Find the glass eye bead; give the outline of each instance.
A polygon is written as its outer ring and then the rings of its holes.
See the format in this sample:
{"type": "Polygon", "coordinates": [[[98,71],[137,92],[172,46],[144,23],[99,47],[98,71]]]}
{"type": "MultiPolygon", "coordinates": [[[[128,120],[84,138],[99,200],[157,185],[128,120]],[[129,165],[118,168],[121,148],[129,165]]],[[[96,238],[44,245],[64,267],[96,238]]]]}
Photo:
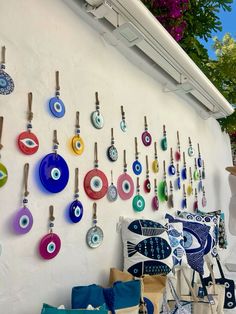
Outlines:
{"type": "Polygon", "coordinates": [[[32,124],[30,123],[28,124],[27,125],[27,129],[32,129],[32,124]]]}
{"type": "Polygon", "coordinates": [[[50,222],[49,227],[52,228],[54,227],[54,223],[50,222]]]}
{"type": "Polygon", "coordinates": [[[75,198],[79,198],[79,194],[77,192],[74,196],[75,198]]]}
{"type": "Polygon", "coordinates": [[[97,224],[97,219],[94,219],[93,222],[93,224],[97,224]]]}
{"type": "Polygon", "coordinates": [[[23,204],[27,204],[28,202],[28,201],[25,197],[23,200],[23,204]]]}

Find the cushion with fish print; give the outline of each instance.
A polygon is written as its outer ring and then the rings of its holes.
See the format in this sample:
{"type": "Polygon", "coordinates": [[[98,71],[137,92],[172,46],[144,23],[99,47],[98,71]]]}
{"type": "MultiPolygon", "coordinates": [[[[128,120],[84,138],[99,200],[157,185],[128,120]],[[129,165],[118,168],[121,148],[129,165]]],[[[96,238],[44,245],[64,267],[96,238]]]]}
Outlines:
{"type": "Polygon", "coordinates": [[[172,251],[168,236],[167,227],[163,224],[150,220],[126,218],[121,221],[121,227],[123,244],[124,254],[124,270],[130,272],[134,277],[139,277],[146,274],[150,275],[163,274],[167,274],[171,271],[173,266],[172,251]]]}
{"type": "Polygon", "coordinates": [[[170,243],[172,250],[172,255],[174,268],[177,269],[183,267],[189,267],[189,264],[188,264],[186,252],[184,246],[183,226],[183,222],[177,222],[175,223],[169,223],[168,226],[168,234],[170,243]]]}
{"type": "Polygon", "coordinates": [[[217,248],[218,228],[219,220],[218,216],[214,215],[202,215],[197,213],[193,213],[182,211],[177,211],[177,213],[178,219],[182,219],[191,221],[196,222],[202,223],[210,227],[210,230],[207,239],[204,252],[205,255],[209,253],[211,253],[214,258],[218,255],[217,248]]]}
{"type": "Polygon", "coordinates": [[[166,219],[168,219],[170,223],[178,222],[182,222],[183,224],[184,247],[186,252],[188,263],[191,267],[193,269],[203,275],[204,273],[204,253],[208,235],[209,233],[210,227],[205,225],[206,224],[194,222],[173,217],[169,214],[166,214],[166,219]]]}

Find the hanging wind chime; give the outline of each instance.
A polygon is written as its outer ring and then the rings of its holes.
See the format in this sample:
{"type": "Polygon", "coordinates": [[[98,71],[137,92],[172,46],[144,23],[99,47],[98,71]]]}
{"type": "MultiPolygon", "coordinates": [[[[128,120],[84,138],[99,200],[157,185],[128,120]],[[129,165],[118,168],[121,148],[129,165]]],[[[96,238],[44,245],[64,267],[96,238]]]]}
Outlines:
{"type": "Polygon", "coordinates": [[[93,209],[92,222],[92,226],[88,231],[86,237],[86,241],[87,245],[91,248],[96,248],[100,246],[102,244],[104,236],[103,231],[100,227],[97,226],[97,204],[95,203],[93,203],[93,209]]]}
{"type": "Polygon", "coordinates": [[[163,160],[163,179],[159,184],[158,188],[158,192],[159,200],[163,202],[164,201],[168,201],[168,191],[166,179],[165,160],[164,162],[163,160]]]}
{"type": "Polygon", "coordinates": [[[137,137],[135,137],[135,160],[132,165],[132,168],[135,175],[137,175],[137,176],[141,174],[142,170],[142,166],[140,162],[139,161],[139,155],[138,148],[137,137]]]}
{"type": "Polygon", "coordinates": [[[173,188],[172,181],[170,181],[170,185],[168,186],[170,186],[169,191],[170,189],[170,192],[168,196],[168,207],[170,208],[174,208],[174,204],[173,193],[173,188]]]}
{"type": "Polygon", "coordinates": [[[171,162],[168,168],[168,174],[171,176],[175,175],[176,171],[174,164],[173,153],[173,151],[171,147],[170,149],[170,158],[171,162]]]}
{"type": "Polygon", "coordinates": [[[6,48],[4,45],[1,50],[1,57],[0,74],[0,94],[5,95],[7,95],[13,92],[14,88],[14,84],[13,80],[9,74],[5,72],[5,64],[6,48]]]}
{"type": "Polygon", "coordinates": [[[104,119],[101,113],[100,112],[100,103],[98,97],[98,92],[95,92],[95,100],[96,110],[92,112],[91,117],[91,121],[93,126],[97,129],[102,129],[104,125],[104,119]]]}
{"type": "Polygon", "coordinates": [[[94,147],[94,169],[90,170],[86,175],[84,179],[84,188],[87,195],[90,199],[97,200],[102,198],[106,195],[108,188],[108,181],[106,176],[103,171],[99,170],[98,167],[99,167],[98,162],[98,153],[97,142],[95,142],[94,147]]]}
{"type": "Polygon", "coordinates": [[[158,173],[159,169],[158,157],[157,154],[157,143],[155,140],[154,145],[154,159],[152,163],[152,169],[154,173],[158,173]]]}
{"type": "Polygon", "coordinates": [[[200,147],[199,143],[197,144],[198,148],[198,156],[197,163],[199,168],[203,167],[202,166],[202,160],[200,151],[200,147]]]}
{"type": "Polygon", "coordinates": [[[132,204],[132,206],[134,210],[135,211],[139,212],[144,210],[145,206],[145,202],[144,198],[140,195],[140,190],[139,177],[137,177],[137,184],[136,191],[137,193],[133,199],[132,204]]]}
{"type": "Polygon", "coordinates": [[[27,127],[27,131],[25,131],[19,134],[17,142],[18,142],[18,146],[21,152],[27,155],[31,155],[37,152],[39,147],[39,142],[37,136],[31,131],[32,129],[33,112],[32,111],[32,100],[33,96],[31,92],[29,93],[28,94],[28,105],[27,122],[28,120],[27,127]]]}
{"type": "Polygon", "coordinates": [[[118,196],[118,192],[116,187],[113,182],[113,172],[111,169],[111,183],[109,187],[108,186],[107,197],[110,202],[112,202],[116,201],[118,196]]]}
{"type": "Polygon", "coordinates": [[[49,231],[41,240],[39,244],[39,253],[43,259],[49,260],[50,259],[54,258],[59,252],[61,247],[61,242],[60,238],[57,234],[53,232],[55,218],[54,215],[54,209],[52,205],[49,208],[49,231]]]}
{"type": "Polygon", "coordinates": [[[123,174],[122,174],[118,177],[117,184],[117,188],[119,196],[124,200],[127,200],[131,198],[134,192],[134,185],[133,181],[131,177],[127,172],[126,152],[126,150],[124,150],[124,151],[124,158],[123,163],[124,167],[123,174]]]}
{"type": "Polygon", "coordinates": [[[24,166],[24,181],[23,179],[24,185],[24,195],[22,203],[23,203],[23,207],[19,210],[18,210],[13,219],[13,229],[16,234],[24,234],[28,233],[31,229],[33,224],[33,217],[30,211],[27,206],[28,202],[28,198],[27,198],[29,194],[28,187],[28,186],[29,164],[27,162],[24,166]]]}
{"type": "Polygon", "coordinates": [[[177,131],[177,150],[175,152],[175,159],[177,162],[181,160],[181,150],[179,136],[179,131],[177,131]]]}
{"type": "Polygon", "coordinates": [[[65,114],[65,106],[63,102],[60,98],[60,92],[59,75],[59,71],[56,71],[55,76],[56,74],[56,86],[55,97],[52,97],[49,101],[49,108],[53,116],[57,118],[62,118],[65,114]]]}
{"type": "Polygon", "coordinates": [[[42,184],[46,190],[52,193],[57,193],[63,190],[66,186],[68,182],[69,178],[69,169],[67,164],[63,157],[57,153],[58,147],[59,147],[59,143],[57,137],[57,132],[58,131],[54,130],[53,137],[53,153],[51,153],[45,156],[42,160],[39,167],[39,174],[40,180],[42,184]]]}
{"type": "Polygon", "coordinates": [[[78,110],[76,113],[76,121],[75,130],[75,134],[72,139],[71,142],[72,148],[73,150],[76,155],[81,155],[83,153],[84,149],[84,142],[81,136],[80,135],[80,122],[79,120],[80,114],[78,110]]]}
{"type": "Polygon", "coordinates": [[[125,117],[125,113],[122,105],[121,108],[121,113],[122,119],[120,123],[120,129],[124,132],[128,131],[127,130],[127,126],[128,128],[127,123],[125,117]]]}
{"type": "Polygon", "coordinates": [[[158,192],[157,184],[157,180],[155,177],[154,182],[154,195],[152,199],[152,206],[153,210],[158,210],[159,208],[158,192]]]}
{"type": "Polygon", "coordinates": [[[183,209],[187,209],[187,200],[186,195],[185,184],[183,184],[183,198],[181,204],[181,208],[183,209]]]}
{"type": "MultiPolygon", "coordinates": [[[[6,184],[8,177],[8,173],[7,169],[4,164],[0,162],[0,184],[0,188],[6,184]]],[[[0,160],[1,162],[1,151],[3,147],[2,142],[3,126],[4,119],[2,115],[0,118],[0,160]]]]}
{"type": "Polygon", "coordinates": [[[185,152],[183,152],[183,167],[181,171],[181,174],[182,180],[186,180],[187,178],[187,172],[186,163],[185,156],[185,152]]]}
{"type": "Polygon", "coordinates": [[[168,147],[167,139],[167,135],[165,125],[163,125],[163,136],[161,140],[161,149],[164,151],[166,151],[168,147]]]}
{"type": "Polygon", "coordinates": [[[196,187],[195,189],[195,200],[193,206],[193,211],[196,212],[198,211],[198,195],[196,187]]]}
{"type": "Polygon", "coordinates": [[[150,146],[152,141],[152,137],[150,133],[148,131],[147,117],[145,115],[144,118],[144,129],[145,129],[143,133],[142,134],[141,138],[144,145],[146,146],[150,146]]]}
{"type": "Polygon", "coordinates": [[[144,192],[146,193],[150,193],[151,189],[151,183],[149,177],[149,166],[148,159],[148,155],[146,155],[146,178],[144,182],[144,192]]]}
{"type": "Polygon", "coordinates": [[[107,152],[107,156],[109,160],[113,162],[117,161],[118,157],[118,152],[115,146],[114,145],[115,143],[114,139],[114,135],[113,128],[111,128],[111,146],[108,147],[107,152]]]}
{"type": "Polygon", "coordinates": [[[195,152],[193,147],[192,146],[191,138],[189,136],[188,140],[189,138],[189,143],[188,154],[190,157],[194,156],[195,152]]]}
{"type": "Polygon", "coordinates": [[[75,188],[74,193],[75,191],[74,197],[74,201],[70,204],[69,209],[69,215],[70,219],[73,223],[77,223],[82,219],[83,215],[83,206],[80,200],[79,199],[79,169],[77,168],[75,168],[75,188]]]}
{"type": "Polygon", "coordinates": [[[193,191],[193,184],[192,171],[190,166],[189,168],[189,183],[187,189],[187,194],[188,196],[192,195],[193,191]]]}
{"type": "Polygon", "coordinates": [[[181,188],[181,182],[179,169],[179,165],[177,162],[177,172],[176,170],[177,177],[175,181],[175,188],[176,190],[180,190],[181,188]]]}

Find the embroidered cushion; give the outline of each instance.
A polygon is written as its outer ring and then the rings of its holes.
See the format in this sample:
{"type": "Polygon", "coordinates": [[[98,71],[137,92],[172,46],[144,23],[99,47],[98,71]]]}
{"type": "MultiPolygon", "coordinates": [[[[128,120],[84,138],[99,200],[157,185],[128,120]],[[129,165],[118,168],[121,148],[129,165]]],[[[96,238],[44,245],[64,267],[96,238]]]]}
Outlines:
{"type": "Polygon", "coordinates": [[[139,277],[145,274],[153,275],[158,274],[168,274],[171,270],[173,266],[172,256],[172,252],[167,231],[167,227],[160,223],[150,220],[136,219],[136,220],[128,218],[121,221],[121,226],[124,254],[124,269],[134,276],[139,277]]]}

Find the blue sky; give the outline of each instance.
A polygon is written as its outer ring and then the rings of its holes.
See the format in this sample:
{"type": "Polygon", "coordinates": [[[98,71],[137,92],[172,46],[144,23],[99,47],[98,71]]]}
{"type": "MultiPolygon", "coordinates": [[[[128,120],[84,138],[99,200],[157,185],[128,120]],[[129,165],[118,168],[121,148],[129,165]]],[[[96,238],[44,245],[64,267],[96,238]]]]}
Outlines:
{"type": "MultiPolygon", "coordinates": [[[[236,39],[236,0],[233,0],[232,7],[232,11],[230,12],[221,10],[219,14],[220,20],[221,20],[223,29],[222,32],[212,33],[212,37],[217,36],[221,40],[224,35],[224,34],[228,32],[236,39]]],[[[214,51],[212,47],[213,43],[213,39],[209,39],[207,43],[203,40],[201,40],[202,44],[208,49],[209,55],[211,58],[215,59],[215,56],[214,51]]]]}

